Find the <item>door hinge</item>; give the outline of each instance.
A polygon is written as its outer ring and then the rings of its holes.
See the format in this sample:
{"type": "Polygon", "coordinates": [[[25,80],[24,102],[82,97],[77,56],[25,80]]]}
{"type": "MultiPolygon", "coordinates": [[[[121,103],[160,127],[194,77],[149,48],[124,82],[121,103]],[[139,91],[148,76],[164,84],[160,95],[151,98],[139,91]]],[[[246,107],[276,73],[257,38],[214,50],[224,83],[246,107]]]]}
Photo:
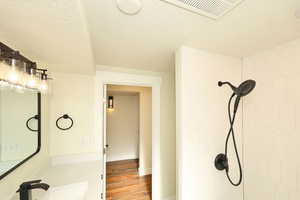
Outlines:
{"type": "Polygon", "coordinates": [[[106,148],[103,148],[103,154],[106,154],[106,148]]]}
{"type": "Polygon", "coordinates": [[[103,199],[103,193],[101,193],[101,199],[103,199]]]}
{"type": "Polygon", "coordinates": [[[101,179],[102,181],[104,177],[102,173],[101,175],[101,179]]]}

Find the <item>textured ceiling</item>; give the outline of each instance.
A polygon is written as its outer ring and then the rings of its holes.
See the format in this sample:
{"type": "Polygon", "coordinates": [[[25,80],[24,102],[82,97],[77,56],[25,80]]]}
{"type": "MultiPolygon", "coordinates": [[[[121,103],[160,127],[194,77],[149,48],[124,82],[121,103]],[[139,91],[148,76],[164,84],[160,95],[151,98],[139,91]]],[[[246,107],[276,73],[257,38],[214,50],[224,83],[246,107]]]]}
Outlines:
{"type": "Polygon", "coordinates": [[[100,64],[141,68],[154,71],[167,70],[172,64],[174,59],[173,52],[181,45],[186,45],[197,48],[206,49],[227,55],[238,56],[248,55],[258,50],[272,47],[283,42],[297,38],[300,34],[300,20],[297,21],[294,15],[296,8],[300,8],[300,0],[246,0],[228,14],[216,21],[210,19],[187,11],[159,0],[143,0],[144,7],[138,15],[134,16],[127,16],[118,11],[116,8],[114,0],[83,0],[89,25],[96,62],[100,64]]]}
{"type": "Polygon", "coordinates": [[[93,71],[93,63],[100,65],[109,65],[119,67],[126,67],[154,71],[167,71],[174,65],[174,52],[180,45],[186,45],[197,48],[205,49],[219,53],[238,57],[250,55],[259,50],[270,48],[282,43],[298,38],[300,34],[300,19],[295,19],[295,12],[300,6],[300,0],[246,0],[225,16],[216,21],[187,11],[158,0],[142,0],[144,7],[138,15],[130,16],[121,13],[115,5],[115,0],[0,0],[0,39],[6,41],[34,58],[56,65],[55,70],[79,72],[93,71]]]}
{"type": "Polygon", "coordinates": [[[55,71],[71,71],[79,73],[92,73],[94,70],[94,62],[91,46],[84,16],[82,15],[80,2],[72,0],[0,0],[0,40],[21,51],[26,56],[32,59],[42,61],[51,64],[55,71]]]}

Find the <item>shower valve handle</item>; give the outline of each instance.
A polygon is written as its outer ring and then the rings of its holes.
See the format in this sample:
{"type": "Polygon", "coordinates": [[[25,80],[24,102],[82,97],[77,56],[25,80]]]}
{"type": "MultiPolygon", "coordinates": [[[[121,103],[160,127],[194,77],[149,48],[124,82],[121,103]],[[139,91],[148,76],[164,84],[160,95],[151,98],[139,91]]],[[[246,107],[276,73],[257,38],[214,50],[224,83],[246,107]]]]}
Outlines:
{"type": "Polygon", "coordinates": [[[226,169],[227,172],[228,170],[228,160],[226,155],[221,153],[220,155],[219,153],[215,159],[215,166],[218,170],[222,171],[222,170],[226,169]]]}

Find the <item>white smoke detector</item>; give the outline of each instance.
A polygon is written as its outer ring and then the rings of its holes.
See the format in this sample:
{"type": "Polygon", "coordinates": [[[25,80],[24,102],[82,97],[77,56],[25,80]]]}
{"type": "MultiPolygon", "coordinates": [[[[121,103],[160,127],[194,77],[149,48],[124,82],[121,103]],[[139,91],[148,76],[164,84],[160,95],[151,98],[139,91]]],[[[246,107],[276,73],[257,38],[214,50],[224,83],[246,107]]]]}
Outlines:
{"type": "Polygon", "coordinates": [[[196,13],[210,18],[217,19],[222,16],[224,15],[235,7],[244,0],[161,0],[170,3],[177,6],[196,13]]]}
{"type": "Polygon", "coordinates": [[[116,0],[117,6],[120,10],[121,11],[126,14],[130,15],[134,15],[138,13],[139,13],[139,12],[142,8],[142,4],[141,0],[116,0]]]}

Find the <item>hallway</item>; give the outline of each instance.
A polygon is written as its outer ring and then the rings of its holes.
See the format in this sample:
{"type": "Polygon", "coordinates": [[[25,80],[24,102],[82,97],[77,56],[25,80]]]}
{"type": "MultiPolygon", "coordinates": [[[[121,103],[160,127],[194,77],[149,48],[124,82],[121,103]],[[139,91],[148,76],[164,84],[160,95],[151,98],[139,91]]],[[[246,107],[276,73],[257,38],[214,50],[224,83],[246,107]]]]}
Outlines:
{"type": "Polygon", "coordinates": [[[106,187],[107,191],[107,195],[106,199],[109,200],[151,200],[151,175],[140,177],[138,175],[138,160],[136,159],[134,160],[127,160],[121,161],[107,162],[107,185],[106,187]]]}

